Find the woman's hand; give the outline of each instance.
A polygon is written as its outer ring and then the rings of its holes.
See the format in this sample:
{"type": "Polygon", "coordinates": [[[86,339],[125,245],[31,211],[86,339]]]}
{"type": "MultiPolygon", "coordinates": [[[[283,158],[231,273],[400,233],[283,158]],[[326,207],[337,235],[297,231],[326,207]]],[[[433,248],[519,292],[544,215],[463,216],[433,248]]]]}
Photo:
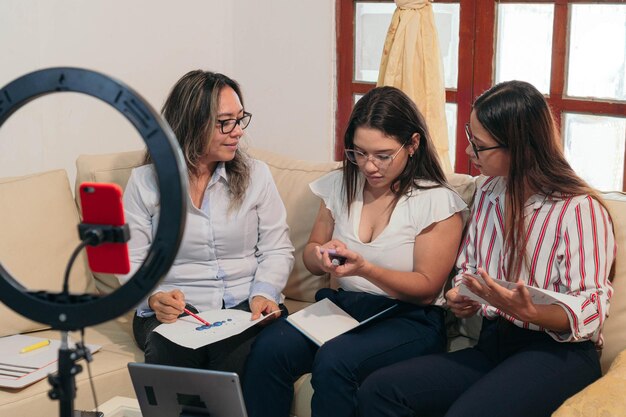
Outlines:
{"type": "Polygon", "coordinates": [[[163,323],[171,323],[176,321],[179,315],[183,313],[186,304],[184,295],[180,290],[176,289],[168,292],[158,292],[149,297],[148,303],[151,309],[155,312],[157,320],[163,323]]]}
{"type": "Polygon", "coordinates": [[[317,262],[320,269],[327,273],[333,273],[337,265],[333,265],[332,259],[326,250],[334,250],[336,254],[340,256],[345,256],[340,252],[347,249],[346,245],[341,241],[333,239],[320,246],[315,246],[315,257],[317,262]]]}
{"type": "Polygon", "coordinates": [[[447,292],[445,296],[448,306],[455,316],[459,318],[467,318],[475,315],[480,308],[480,304],[476,302],[465,296],[459,295],[458,293],[459,287],[454,287],[447,292]]]}
{"type": "Polygon", "coordinates": [[[483,280],[483,282],[468,274],[463,275],[465,284],[472,292],[482,298],[494,307],[507,314],[521,321],[535,323],[538,313],[537,307],[533,302],[524,282],[520,280],[517,281],[515,288],[511,290],[497,284],[492,277],[490,277],[484,269],[478,267],[477,271],[483,280]]]}
{"type": "Polygon", "coordinates": [[[321,246],[316,247],[316,253],[318,261],[322,270],[331,274],[334,276],[339,277],[357,275],[361,275],[361,271],[366,267],[367,263],[361,255],[353,251],[349,250],[343,242],[336,240],[332,240],[321,246]],[[345,258],[345,263],[341,264],[333,264],[332,259],[326,251],[328,249],[334,249],[336,255],[345,258]],[[323,254],[321,249],[324,249],[323,254]]]}
{"type": "MultiPolygon", "coordinates": [[[[250,309],[252,313],[251,320],[255,320],[259,318],[261,314],[266,315],[273,313],[280,310],[279,306],[273,301],[266,298],[262,296],[254,296],[250,303],[250,309]]],[[[275,313],[262,322],[267,323],[281,316],[282,313],[275,313]]]]}

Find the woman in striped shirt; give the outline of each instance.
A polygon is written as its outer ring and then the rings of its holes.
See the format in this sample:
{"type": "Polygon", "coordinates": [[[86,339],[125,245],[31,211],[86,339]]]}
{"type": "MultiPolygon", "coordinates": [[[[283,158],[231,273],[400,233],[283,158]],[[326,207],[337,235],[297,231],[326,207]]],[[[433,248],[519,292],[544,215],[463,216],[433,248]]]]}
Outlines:
{"type": "Polygon", "coordinates": [[[566,399],[602,375],[596,349],[602,346],[601,327],[607,315],[612,291],[609,276],[616,249],[610,216],[598,194],[576,175],[564,157],[554,120],[543,95],[527,82],[511,81],[495,85],[476,100],[466,132],[470,143],[466,151],[472,162],[486,178],[479,179],[470,219],[457,259],[458,274],[446,296],[448,306],[457,317],[466,318],[478,313],[484,318],[477,346],[456,352],[415,358],[377,371],[366,380],[359,392],[359,408],[363,417],[382,416],[548,416],[566,399]],[[536,304],[531,294],[533,288],[548,290],[561,297],[549,304],[536,304]],[[461,289],[470,296],[458,294],[461,289]]]}

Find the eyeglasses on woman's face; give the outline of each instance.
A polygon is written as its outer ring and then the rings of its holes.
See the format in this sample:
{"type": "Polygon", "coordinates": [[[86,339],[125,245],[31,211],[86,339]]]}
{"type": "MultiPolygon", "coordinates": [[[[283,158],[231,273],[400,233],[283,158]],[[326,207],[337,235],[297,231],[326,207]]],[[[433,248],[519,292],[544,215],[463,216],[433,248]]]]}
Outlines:
{"type": "Polygon", "coordinates": [[[474,141],[474,137],[470,130],[470,126],[468,122],[465,125],[465,133],[468,140],[470,144],[477,159],[479,159],[479,153],[485,151],[501,148],[506,148],[506,146],[504,145],[500,145],[489,147],[479,147],[475,145],[474,141]]]}
{"type": "Polygon", "coordinates": [[[242,117],[234,119],[235,118],[221,120],[217,120],[217,124],[219,127],[222,134],[228,134],[232,132],[238,124],[242,130],[246,128],[249,124],[251,120],[252,114],[247,112],[244,112],[242,117]]]}
{"type": "Polygon", "coordinates": [[[370,155],[364,152],[352,149],[345,149],[346,159],[352,163],[356,165],[361,166],[365,165],[367,161],[371,161],[378,169],[384,169],[388,167],[393,161],[402,149],[404,148],[405,144],[403,144],[394,154],[377,153],[370,155]]]}

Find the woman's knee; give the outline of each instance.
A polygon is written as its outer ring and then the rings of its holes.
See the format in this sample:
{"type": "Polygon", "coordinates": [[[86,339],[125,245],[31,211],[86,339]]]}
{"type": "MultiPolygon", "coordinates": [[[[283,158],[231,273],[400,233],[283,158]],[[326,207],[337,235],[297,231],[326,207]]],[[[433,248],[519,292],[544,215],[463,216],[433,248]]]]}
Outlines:
{"type": "Polygon", "coordinates": [[[313,380],[317,379],[323,381],[327,378],[340,378],[346,380],[355,380],[358,365],[355,361],[354,351],[346,350],[344,345],[335,343],[331,340],[320,347],[315,356],[312,368],[313,376],[313,380]]]}
{"type": "Polygon", "coordinates": [[[267,363],[285,362],[291,357],[302,353],[302,349],[306,347],[302,343],[302,338],[301,334],[284,320],[280,320],[263,329],[256,338],[251,348],[248,361],[261,360],[267,363]]]}

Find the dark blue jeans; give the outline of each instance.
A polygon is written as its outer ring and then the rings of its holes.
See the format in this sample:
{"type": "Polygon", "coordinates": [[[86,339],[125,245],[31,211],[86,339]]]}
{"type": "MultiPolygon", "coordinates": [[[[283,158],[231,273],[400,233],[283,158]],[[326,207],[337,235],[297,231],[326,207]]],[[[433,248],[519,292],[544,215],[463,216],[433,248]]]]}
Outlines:
{"type": "Polygon", "coordinates": [[[329,298],[359,321],[363,320],[393,304],[400,304],[381,318],[352,331],[336,337],[319,348],[305,336],[283,319],[260,334],[256,339],[247,360],[243,383],[243,391],[249,417],[288,417],[294,391],[293,384],[302,375],[311,372],[314,391],[312,402],[312,416],[317,417],[349,417],[356,414],[356,395],[361,382],[372,372],[382,367],[416,356],[444,351],[446,343],[443,309],[436,307],[423,307],[369,294],[325,289],[318,292],[317,298],[329,298]]]}
{"type": "Polygon", "coordinates": [[[490,417],[548,417],[567,399],[601,376],[601,372],[598,355],[592,342],[559,343],[543,332],[522,329],[503,319],[493,320],[484,320],[479,342],[475,347],[451,353],[425,356],[398,363],[373,373],[363,384],[358,395],[360,417],[403,416],[490,417]]]}

